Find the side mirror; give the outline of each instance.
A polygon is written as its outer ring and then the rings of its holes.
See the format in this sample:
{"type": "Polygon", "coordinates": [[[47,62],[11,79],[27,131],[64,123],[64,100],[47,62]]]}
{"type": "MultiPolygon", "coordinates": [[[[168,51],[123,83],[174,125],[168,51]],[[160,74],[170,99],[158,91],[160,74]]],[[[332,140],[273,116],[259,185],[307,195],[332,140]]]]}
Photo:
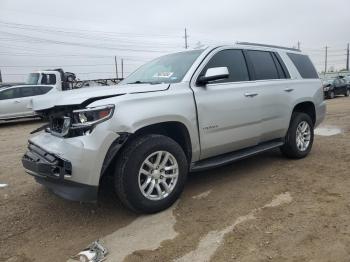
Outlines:
{"type": "Polygon", "coordinates": [[[229,72],[227,67],[215,67],[213,68],[208,68],[204,76],[199,77],[197,81],[197,84],[201,85],[205,85],[210,82],[213,81],[215,81],[225,79],[229,77],[229,72]]]}

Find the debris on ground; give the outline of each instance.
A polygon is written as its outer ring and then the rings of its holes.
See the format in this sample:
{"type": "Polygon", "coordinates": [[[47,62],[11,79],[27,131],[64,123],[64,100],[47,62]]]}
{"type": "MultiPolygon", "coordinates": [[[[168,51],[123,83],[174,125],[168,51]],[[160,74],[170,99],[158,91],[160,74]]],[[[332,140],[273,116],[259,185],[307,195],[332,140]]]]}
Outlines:
{"type": "Polygon", "coordinates": [[[100,240],[96,240],[98,241],[95,241],[82,251],[80,252],[71,259],[73,259],[77,261],[84,262],[101,262],[105,260],[108,253],[107,249],[103,246],[103,242],[100,240]]]}
{"type": "Polygon", "coordinates": [[[0,188],[3,188],[9,186],[6,184],[0,184],[0,188]]]}

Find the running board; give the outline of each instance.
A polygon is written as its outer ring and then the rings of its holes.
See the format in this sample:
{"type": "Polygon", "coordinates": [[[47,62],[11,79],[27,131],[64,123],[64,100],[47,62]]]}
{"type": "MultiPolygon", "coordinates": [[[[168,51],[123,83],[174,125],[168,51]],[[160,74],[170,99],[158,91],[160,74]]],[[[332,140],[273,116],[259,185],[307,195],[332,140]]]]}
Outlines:
{"type": "Polygon", "coordinates": [[[243,149],[229,153],[202,160],[192,163],[190,168],[190,172],[196,172],[203,171],[208,169],[225,165],[257,154],[276,148],[282,146],[284,143],[280,140],[275,140],[270,142],[266,142],[253,147],[243,149]]]}

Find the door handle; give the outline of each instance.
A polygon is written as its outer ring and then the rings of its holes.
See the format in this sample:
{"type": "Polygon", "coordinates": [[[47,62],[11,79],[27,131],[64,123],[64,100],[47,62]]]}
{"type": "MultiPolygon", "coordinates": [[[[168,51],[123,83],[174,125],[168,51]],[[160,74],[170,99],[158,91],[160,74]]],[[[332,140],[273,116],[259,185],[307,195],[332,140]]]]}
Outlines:
{"type": "Polygon", "coordinates": [[[258,95],[258,93],[245,93],[244,96],[247,97],[254,97],[258,95]]]}
{"type": "Polygon", "coordinates": [[[19,100],[15,100],[14,103],[20,103],[20,101],[19,100]]]}
{"type": "Polygon", "coordinates": [[[291,92],[295,90],[292,88],[287,88],[283,90],[286,92],[291,92]]]}

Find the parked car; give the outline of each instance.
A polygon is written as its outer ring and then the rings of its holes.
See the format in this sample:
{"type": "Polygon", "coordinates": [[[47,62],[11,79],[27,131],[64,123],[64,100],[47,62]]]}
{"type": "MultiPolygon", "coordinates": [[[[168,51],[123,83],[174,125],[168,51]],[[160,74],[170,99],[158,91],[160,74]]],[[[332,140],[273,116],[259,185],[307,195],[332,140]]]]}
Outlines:
{"type": "Polygon", "coordinates": [[[336,96],[339,95],[343,95],[348,97],[350,94],[350,86],[346,80],[345,78],[337,78],[333,79],[325,80],[323,83],[324,96],[327,98],[332,99],[336,96]]]}
{"type": "Polygon", "coordinates": [[[44,99],[34,99],[34,107],[37,113],[50,119],[49,127],[29,140],[28,150],[21,161],[27,173],[34,176],[36,180],[64,198],[82,201],[96,201],[101,179],[107,176],[113,178],[116,192],[123,204],[136,212],[151,213],[161,211],[174,203],[183,190],[188,172],[197,172],[224,165],[278,147],[285,156],[298,159],[307,156],[312,147],[315,127],[319,125],[325,116],[326,109],[321,82],[313,65],[308,56],[295,49],[248,43],[239,43],[231,46],[221,46],[166,55],[144,65],[122,82],[118,88],[93,88],[67,91],[65,96],[60,94],[44,99]]]}
{"type": "Polygon", "coordinates": [[[34,97],[46,95],[50,94],[55,93],[56,89],[52,86],[40,85],[35,86],[25,85],[19,85],[17,86],[4,86],[0,88],[0,120],[7,120],[19,118],[36,117],[37,115],[32,109],[32,101],[34,97]]]}

